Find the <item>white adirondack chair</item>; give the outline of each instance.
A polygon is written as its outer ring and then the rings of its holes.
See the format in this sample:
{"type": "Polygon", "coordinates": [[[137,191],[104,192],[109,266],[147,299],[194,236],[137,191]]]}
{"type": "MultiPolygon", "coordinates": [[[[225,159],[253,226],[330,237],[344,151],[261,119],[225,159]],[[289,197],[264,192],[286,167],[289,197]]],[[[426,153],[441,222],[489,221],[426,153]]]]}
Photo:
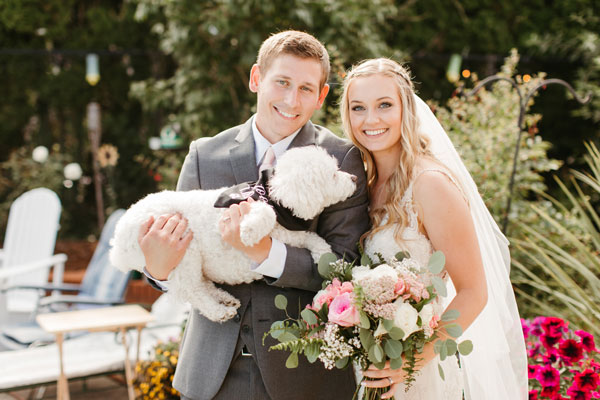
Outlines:
{"type": "Polygon", "coordinates": [[[22,317],[35,311],[39,296],[39,292],[15,290],[5,291],[8,287],[23,285],[41,285],[48,282],[49,271],[51,267],[55,267],[53,278],[54,283],[61,283],[64,270],[64,263],[67,257],[63,254],[53,255],[61,211],[61,205],[58,196],[51,190],[44,188],[37,188],[23,194],[14,201],[10,209],[3,250],[0,253],[0,322],[6,321],[10,315],[22,317]]]}

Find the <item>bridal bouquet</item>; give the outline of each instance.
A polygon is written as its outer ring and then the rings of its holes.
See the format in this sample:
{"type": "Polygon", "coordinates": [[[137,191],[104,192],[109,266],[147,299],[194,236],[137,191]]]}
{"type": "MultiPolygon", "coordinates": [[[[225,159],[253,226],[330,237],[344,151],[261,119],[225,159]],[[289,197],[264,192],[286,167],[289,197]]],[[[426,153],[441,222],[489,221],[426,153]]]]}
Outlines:
{"type": "MultiPolygon", "coordinates": [[[[407,374],[405,382],[407,391],[415,380],[416,368],[425,344],[434,341],[434,350],[442,360],[459,352],[465,356],[472,351],[471,341],[455,342],[462,333],[460,325],[451,322],[459,316],[458,310],[448,310],[442,315],[438,297],[446,296],[446,285],[440,276],[445,264],[445,258],[442,252],[434,253],[426,266],[420,264],[406,253],[401,251],[394,260],[384,262],[381,256],[379,262],[375,263],[363,254],[360,267],[347,262],[330,253],[322,256],[319,262],[319,272],[324,279],[323,289],[314,296],[312,303],[302,310],[298,319],[291,318],[287,312],[287,299],[282,295],[275,296],[275,306],[286,311],[287,319],[273,323],[265,338],[269,335],[281,342],[269,348],[275,350],[286,350],[292,352],[285,363],[287,368],[296,368],[299,354],[303,354],[311,364],[318,360],[328,369],[345,368],[353,364],[365,371],[371,364],[382,370],[388,360],[392,369],[403,368],[407,374]]],[[[376,399],[388,389],[366,388],[362,398],[376,399]]],[[[438,365],[440,376],[444,379],[443,369],[438,365]]]]}

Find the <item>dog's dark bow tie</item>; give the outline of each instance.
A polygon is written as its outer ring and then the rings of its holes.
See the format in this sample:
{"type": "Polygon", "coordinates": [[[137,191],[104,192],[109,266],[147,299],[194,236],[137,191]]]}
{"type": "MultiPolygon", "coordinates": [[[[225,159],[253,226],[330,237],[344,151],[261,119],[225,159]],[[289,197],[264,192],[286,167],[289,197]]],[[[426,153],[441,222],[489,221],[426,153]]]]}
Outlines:
{"type": "Polygon", "coordinates": [[[259,179],[255,182],[245,182],[227,189],[221,193],[214,204],[215,208],[227,208],[234,204],[238,204],[251,198],[257,201],[262,201],[267,203],[272,206],[276,214],[278,223],[288,230],[297,231],[303,231],[309,229],[314,219],[307,220],[294,216],[292,210],[284,207],[269,197],[269,191],[268,182],[272,175],[273,169],[266,169],[261,172],[259,179]]]}

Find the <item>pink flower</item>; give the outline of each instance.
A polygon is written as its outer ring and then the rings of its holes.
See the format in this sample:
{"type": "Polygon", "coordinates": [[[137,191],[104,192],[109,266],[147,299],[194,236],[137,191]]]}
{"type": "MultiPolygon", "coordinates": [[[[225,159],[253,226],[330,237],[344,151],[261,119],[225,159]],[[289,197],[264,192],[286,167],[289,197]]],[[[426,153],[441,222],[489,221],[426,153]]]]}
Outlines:
{"type": "Polygon", "coordinates": [[[328,317],[329,321],[341,326],[347,327],[357,325],[359,322],[359,313],[353,303],[354,299],[352,293],[345,292],[335,297],[331,303],[329,309],[328,317]]]}
{"type": "Polygon", "coordinates": [[[550,365],[545,365],[538,369],[536,374],[536,378],[544,388],[549,387],[558,386],[560,383],[560,375],[559,371],[550,365]]]}
{"type": "Polygon", "coordinates": [[[528,365],[528,378],[530,379],[534,379],[540,366],[538,365],[528,365]]]}
{"type": "Polygon", "coordinates": [[[563,332],[567,329],[568,323],[561,319],[556,317],[547,317],[542,320],[541,326],[547,336],[554,337],[562,337],[563,332]]]}
{"type": "Polygon", "coordinates": [[[536,389],[534,389],[529,391],[529,400],[538,400],[538,390],[536,389]]]}
{"type": "Polygon", "coordinates": [[[542,346],[538,343],[531,343],[531,345],[530,347],[528,342],[528,357],[533,358],[537,356],[540,352],[540,348],[542,346]]]}
{"type": "Polygon", "coordinates": [[[527,339],[529,335],[530,327],[527,320],[521,318],[521,324],[525,340],[526,339],[527,339]]]}
{"type": "Polygon", "coordinates": [[[399,278],[395,285],[394,290],[394,292],[398,295],[402,295],[407,291],[408,287],[408,286],[405,280],[401,278],[399,278]]]}
{"type": "Polygon", "coordinates": [[[342,284],[338,278],[334,278],[331,284],[324,289],[318,292],[313,299],[313,303],[312,307],[315,311],[319,311],[324,304],[330,305],[333,300],[339,295],[343,293],[352,293],[354,289],[351,282],[345,282],[342,284]]]}
{"type": "Polygon", "coordinates": [[[578,373],[574,376],[574,382],[577,386],[579,388],[584,391],[591,391],[597,388],[600,382],[600,379],[597,373],[591,369],[587,369],[582,372],[578,373]]]}
{"type": "Polygon", "coordinates": [[[573,385],[567,389],[567,393],[570,397],[570,399],[575,400],[591,400],[591,394],[589,391],[585,391],[578,387],[575,384],[573,385]]]}
{"type": "Polygon", "coordinates": [[[555,396],[559,394],[560,387],[557,385],[555,386],[547,386],[543,387],[541,393],[539,394],[543,397],[548,397],[553,399],[555,396]]]}
{"type": "Polygon", "coordinates": [[[574,332],[574,333],[581,338],[581,342],[585,351],[589,352],[596,351],[595,343],[593,335],[583,330],[578,330],[574,332]]]}
{"type": "Polygon", "coordinates": [[[440,316],[438,315],[433,315],[433,316],[429,322],[429,327],[433,330],[437,328],[439,324],[440,318],[440,316]]]}
{"type": "Polygon", "coordinates": [[[576,341],[572,339],[568,339],[566,340],[561,340],[559,347],[558,352],[560,356],[563,361],[569,364],[575,363],[583,358],[583,349],[581,345],[576,341]]]}

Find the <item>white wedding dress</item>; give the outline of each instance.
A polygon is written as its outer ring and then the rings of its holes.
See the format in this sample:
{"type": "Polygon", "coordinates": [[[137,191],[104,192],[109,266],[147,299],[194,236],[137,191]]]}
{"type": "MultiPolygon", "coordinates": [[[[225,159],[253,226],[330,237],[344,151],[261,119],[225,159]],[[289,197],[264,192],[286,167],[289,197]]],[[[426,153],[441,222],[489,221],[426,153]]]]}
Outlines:
{"type": "MultiPolygon", "coordinates": [[[[380,253],[385,260],[393,259],[399,251],[406,251],[422,265],[426,266],[433,251],[432,245],[428,238],[419,231],[417,215],[413,206],[413,184],[420,174],[427,171],[435,171],[443,174],[454,182],[453,178],[442,169],[428,169],[420,172],[411,181],[402,199],[402,205],[408,214],[410,224],[402,232],[403,243],[401,247],[394,238],[395,225],[388,227],[378,232],[365,242],[365,253],[374,260],[379,260],[375,254],[380,253]]],[[[405,393],[405,386],[401,384],[395,395],[395,400],[463,400],[463,379],[459,366],[458,359],[454,356],[446,358],[442,363],[438,356],[420,369],[409,391],[405,393]],[[438,363],[442,366],[445,377],[443,381],[438,371],[438,363]]],[[[440,299],[442,308],[446,307],[454,295],[454,288],[449,277],[444,273],[448,291],[448,296],[440,299]]],[[[387,217],[382,223],[386,222],[387,217]]]]}

